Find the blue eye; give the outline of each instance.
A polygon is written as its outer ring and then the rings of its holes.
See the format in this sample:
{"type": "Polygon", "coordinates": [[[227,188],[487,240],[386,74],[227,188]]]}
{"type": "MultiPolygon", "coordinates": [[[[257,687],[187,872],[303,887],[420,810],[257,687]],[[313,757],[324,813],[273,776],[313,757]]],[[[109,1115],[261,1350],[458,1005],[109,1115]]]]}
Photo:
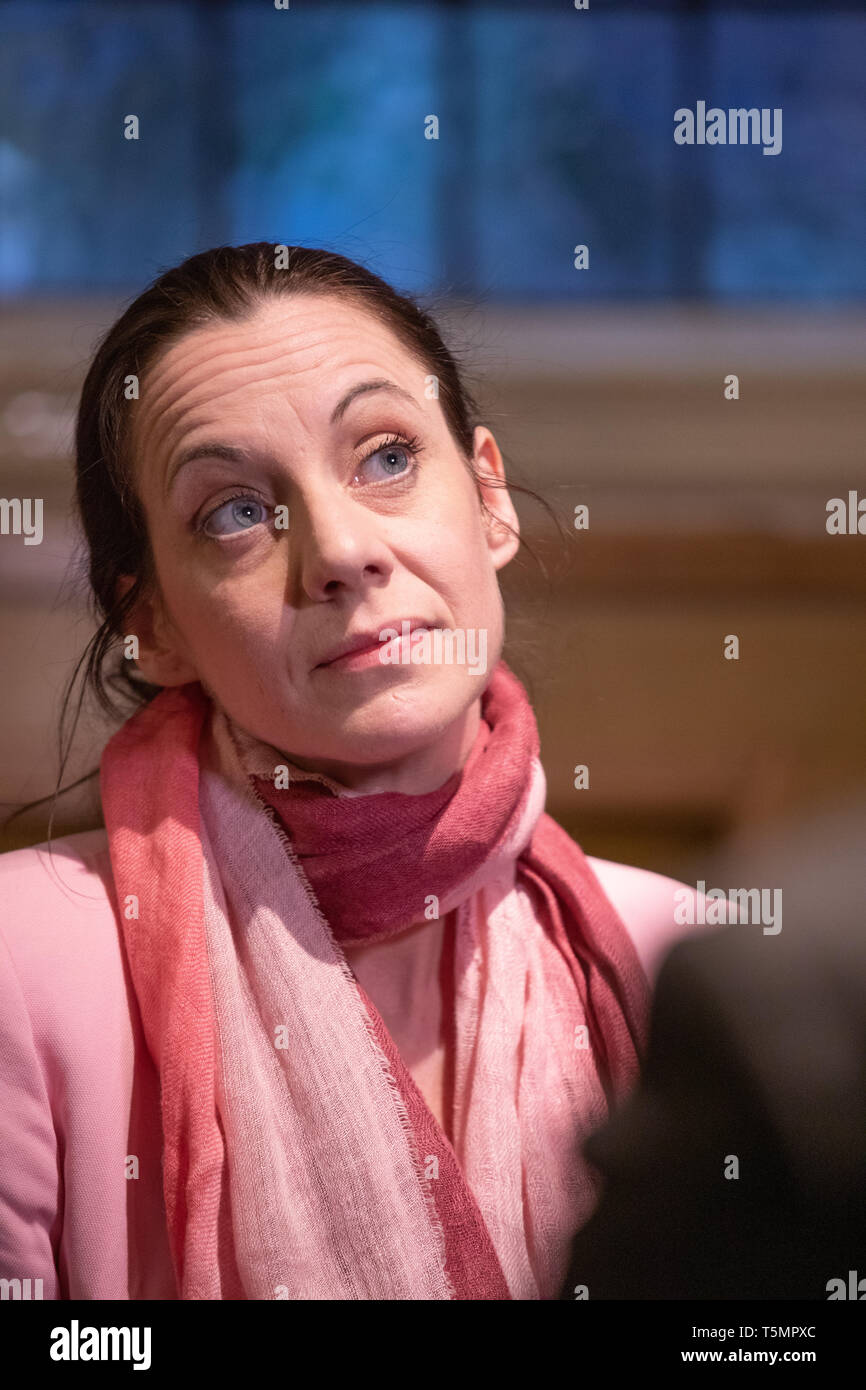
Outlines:
{"type": "Polygon", "coordinates": [[[409,474],[417,466],[416,457],[421,451],[420,441],[415,437],[409,440],[393,437],[380,444],[361,461],[364,466],[373,459],[381,457],[386,478],[399,478],[409,474]]]}
{"type": "Polygon", "coordinates": [[[368,457],[373,458],[382,456],[383,466],[388,476],[397,476],[407,468],[409,464],[408,450],[398,445],[388,445],[380,448],[368,457]],[[403,462],[402,468],[400,464],[401,455],[403,462]],[[396,458],[396,466],[394,462],[396,458]]]}
{"type": "Polygon", "coordinates": [[[265,518],[267,510],[262,503],[251,497],[241,495],[237,497],[229,499],[207,517],[201,528],[204,533],[210,535],[236,534],[231,523],[236,522],[240,529],[249,529],[261,523],[265,518]]]}

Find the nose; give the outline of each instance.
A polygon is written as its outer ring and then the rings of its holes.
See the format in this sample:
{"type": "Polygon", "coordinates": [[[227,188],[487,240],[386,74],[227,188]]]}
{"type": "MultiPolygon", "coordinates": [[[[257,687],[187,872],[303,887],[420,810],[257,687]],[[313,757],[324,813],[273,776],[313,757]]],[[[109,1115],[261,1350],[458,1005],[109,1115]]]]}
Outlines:
{"type": "Polygon", "coordinates": [[[393,568],[393,561],[382,531],[383,519],[347,494],[342,488],[323,488],[308,491],[298,499],[292,510],[290,540],[294,584],[313,601],[320,602],[333,597],[342,589],[360,592],[369,587],[381,587],[387,583],[393,568]]]}

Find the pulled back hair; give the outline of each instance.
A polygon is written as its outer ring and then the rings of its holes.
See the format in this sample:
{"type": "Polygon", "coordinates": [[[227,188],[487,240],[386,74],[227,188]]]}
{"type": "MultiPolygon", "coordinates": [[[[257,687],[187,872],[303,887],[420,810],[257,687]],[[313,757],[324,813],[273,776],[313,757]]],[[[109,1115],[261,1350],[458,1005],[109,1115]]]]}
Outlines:
{"type": "MultiPolygon", "coordinates": [[[[479,422],[479,407],[434,320],[413,296],[399,293],[371,270],[339,254],[322,249],[259,242],[238,246],[222,246],[195,255],[160,275],[130,304],[100,340],[82,387],[75,431],[76,512],[87,546],[87,577],[98,626],[74,670],[64,692],[60,720],[60,769],[53,799],[49,836],[56,802],[84,699],[90,692],[105,715],[125,718],[155,697],[162,687],[147,683],[121,649],[129,615],[140,598],[157,592],[157,580],[143,506],[136,492],[134,465],[130,443],[132,409],[126,390],[128,377],[137,376],[139,385],[164,352],[190,332],[214,322],[247,320],[270,298],[303,294],[338,295],[372,314],[438,382],[438,398],[448,428],[477,485],[480,479],[472,464],[475,427],[479,422]],[[80,691],[72,726],[66,735],[73,691],[80,680],[80,691]],[[133,584],[119,597],[121,575],[135,576],[133,584]]],[[[98,774],[96,768],[64,789],[70,790],[98,774]]],[[[45,797],[17,809],[15,816],[49,799],[45,797]]],[[[536,497],[532,490],[509,483],[509,487],[536,497]]]]}

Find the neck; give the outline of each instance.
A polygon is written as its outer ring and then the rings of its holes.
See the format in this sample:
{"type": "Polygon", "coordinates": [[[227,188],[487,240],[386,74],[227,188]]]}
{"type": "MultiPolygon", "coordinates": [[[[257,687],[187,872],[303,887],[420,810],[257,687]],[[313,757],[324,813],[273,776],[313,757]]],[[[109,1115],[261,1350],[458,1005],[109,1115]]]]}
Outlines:
{"type": "Polygon", "coordinates": [[[303,759],[292,755],[291,762],[301,770],[320,773],[356,793],[396,792],[421,795],[439,788],[464,765],[473,746],[479,728],[481,703],[479,698],[434,741],[400,758],[376,764],[357,764],[337,760],[303,759]]]}

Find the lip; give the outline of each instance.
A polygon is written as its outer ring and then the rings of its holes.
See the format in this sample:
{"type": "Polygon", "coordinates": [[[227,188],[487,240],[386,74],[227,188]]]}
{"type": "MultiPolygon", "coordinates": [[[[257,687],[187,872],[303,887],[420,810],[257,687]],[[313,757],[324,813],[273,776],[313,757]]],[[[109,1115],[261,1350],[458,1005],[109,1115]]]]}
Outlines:
{"type": "MultiPolygon", "coordinates": [[[[386,629],[393,629],[402,637],[404,623],[408,623],[410,634],[417,629],[426,629],[431,627],[430,623],[421,618],[410,617],[383,620],[373,628],[349,635],[324,658],[314,669],[321,669],[339,664],[347,664],[351,658],[364,658],[381,651],[386,644],[379,639],[379,633],[386,629]]],[[[358,660],[359,665],[370,664],[358,660]]]]}

